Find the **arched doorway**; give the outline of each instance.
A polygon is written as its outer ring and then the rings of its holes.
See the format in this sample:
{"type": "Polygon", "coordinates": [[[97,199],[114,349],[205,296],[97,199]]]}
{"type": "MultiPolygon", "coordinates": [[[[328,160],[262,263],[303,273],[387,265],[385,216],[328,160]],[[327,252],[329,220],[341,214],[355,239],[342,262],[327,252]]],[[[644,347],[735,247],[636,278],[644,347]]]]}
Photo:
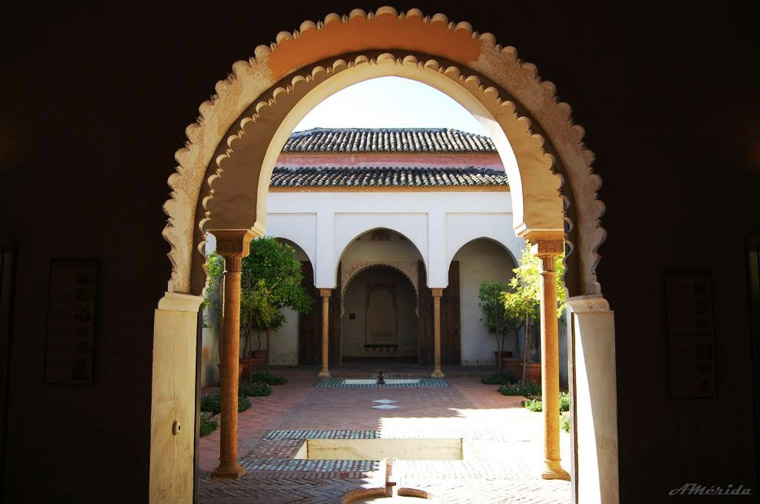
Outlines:
{"type": "Polygon", "coordinates": [[[418,320],[417,300],[420,287],[419,280],[420,270],[425,271],[425,261],[416,241],[407,237],[420,235],[418,229],[391,215],[378,215],[388,226],[402,228],[408,235],[387,227],[374,227],[351,238],[352,234],[347,234],[342,240],[338,235],[336,242],[343,247],[339,260],[340,310],[341,361],[345,363],[356,362],[418,362],[418,320]]]}
{"type": "Polygon", "coordinates": [[[353,276],[346,288],[343,301],[344,312],[341,321],[342,351],[342,363],[369,362],[381,364],[396,363],[417,363],[418,348],[417,333],[416,292],[410,280],[396,268],[380,264],[376,264],[365,268],[353,276]]]}
{"type": "MultiPolygon", "coordinates": [[[[162,496],[186,492],[192,445],[172,437],[170,426],[179,415],[187,424],[192,404],[192,384],[184,383],[193,371],[182,372],[187,349],[191,349],[200,294],[204,286],[203,259],[194,252],[209,231],[217,237],[220,251],[234,270],[253,236],[263,234],[266,226],[266,191],[275,160],[293,126],[318,100],[352,83],[383,75],[396,75],[425,82],[450,95],[477,116],[491,134],[508,173],[513,196],[516,232],[534,242],[549,275],[564,240],[570,251],[566,278],[573,311],[573,345],[576,460],[570,472],[584,475],[574,481],[580,502],[617,502],[617,425],[613,318],[596,278],[597,250],[606,235],[598,223],[604,207],[595,194],[601,183],[590,167],[594,157],[582,143],[583,129],[572,123],[569,106],[556,100],[554,84],[538,79],[536,66],[520,61],[514,48],[497,45],[491,34],[477,34],[468,23],[452,24],[441,13],[427,18],[416,8],[400,15],[395,9],[385,6],[370,16],[358,9],[343,17],[330,13],[322,23],[304,22],[301,36],[280,32],[276,46],[258,46],[255,59],[235,64],[233,77],[218,84],[216,99],[201,106],[202,122],[188,129],[189,145],[176,154],[181,167],[170,179],[172,198],[164,205],[170,221],[163,234],[171,246],[172,275],[166,295],[159,301],[154,334],[153,417],[151,444],[151,500],[158,502],[162,496]],[[162,450],[167,444],[178,445],[173,460],[166,459],[162,450]],[[178,365],[161,366],[168,359],[178,365]]],[[[234,475],[236,459],[223,459],[234,475]]],[[[235,281],[226,284],[231,298],[235,297],[235,281]]],[[[235,375],[231,368],[223,373],[232,385],[235,375]]],[[[234,431],[229,431],[223,442],[234,444],[234,431]]],[[[230,321],[235,322],[234,302],[229,310],[230,321]]],[[[229,323],[224,330],[236,331],[236,323],[229,323]]],[[[549,477],[554,470],[547,454],[549,477]]],[[[227,417],[237,417],[231,408],[227,417]]],[[[225,351],[237,351],[232,344],[225,351]]],[[[445,277],[434,280],[446,284],[445,277]]]]}

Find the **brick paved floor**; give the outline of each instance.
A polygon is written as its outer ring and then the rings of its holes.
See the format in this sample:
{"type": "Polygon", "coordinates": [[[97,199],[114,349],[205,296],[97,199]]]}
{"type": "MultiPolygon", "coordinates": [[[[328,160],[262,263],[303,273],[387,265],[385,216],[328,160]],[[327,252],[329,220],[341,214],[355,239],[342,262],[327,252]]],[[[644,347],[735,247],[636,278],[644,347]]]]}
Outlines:
{"type": "MultiPolygon", "coordinates": [[[[477,376],[448,377],[449,388],[316,388],[317,378],[305,376],[291,376],[287,385],[274,387],[275,391],[270,397],[252,398],[253,407],[239,416],[239,453],[247,474],[235,482],[209,479],[209,473],[218,463],[218,430],[200,441],[201,502],[209,504],[256,503],[337,503],[347,493],[362,488],[383,486],[385,468],[379,463],[356,461],[316,461],[291,459],[305,437],[318,437],[301,431],[343,431],[321,433],[322,437],[439,438],[461,438],[465,440],[465,460],[429,461],[399,461],[394,471],[400,478],[400,486],[428,491],[439,503],[570,503],[570,486],[568,482],[540,480],[543,456],[542,415],[528,411],[520,405],[521,398],[506,397],[498,393],[495,386],[481,385],[477,376]],[[374,409],[379,399],[395,400],[396,409],[374,409]]],[[[561,432],[563,466],[569,466],[569,435],[561,432]]]]}

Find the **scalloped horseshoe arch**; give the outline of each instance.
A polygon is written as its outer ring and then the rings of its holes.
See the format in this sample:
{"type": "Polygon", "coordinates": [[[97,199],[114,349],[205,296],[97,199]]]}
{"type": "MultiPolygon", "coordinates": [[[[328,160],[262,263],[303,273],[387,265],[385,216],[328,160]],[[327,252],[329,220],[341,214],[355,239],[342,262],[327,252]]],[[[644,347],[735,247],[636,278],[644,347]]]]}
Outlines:
{"type": "Polygon", "coordinates": [[[196,348],[197,316],[206,279],[202,250],[205,231],[211,229],[250,229],[260,235],[266,223],[266,195],[274,162],[292,128],[318,101],[358,81],[391,74],[424,82],[448,94],[479,118],[493,139],[510,177],[516,233],[532,238],[556,238],[564,233],[569,250],[565,279],[571,298],[573,337],[574,426],[576,443],[576,491],[580,502],[618,503],[618,464],[614,316],[602,294],[595,272],[605,232],[599,223],[605,206],[596,196],[602,181],[591,169],[594,156],[583,144],[584,129],[572,123],[570,106],[557,100],[553,83],[539,79],[536,66],[519,60],[515,48],[497,45],[492,34],[474,32],[468,22],[452,23],[441,13],[426,18],[417,8],[400,13],[391,7],[382,7],[372,14],[356,9],[346,16],[330,14],[320,22],[304,21],[297,33],[280,32],[271,46],[258,46],[252,59],[234,63],[230,77],[217,83],[215,95],[200,106],[200,118],[186,129],[188,143],[174,155],[179,165],[169,179],[172,194],[163,207],[169,220],[162,234],[171,247],[168,256],[173,267],[166,294],[159,302],[154,325],[151,427],[150,502],[192,501],[192,438],[173,436],[171,426],[180,420],[190,425],[194,414],[194,369],[190,364],[196,348]]]}
{"type": "Polygon", "coordinates": [[[593,154],[582,144],[583,129],[572,122],[569,106],[557,100],[553,83],[539,79],[535,65],[518,60],[515,48],[496,45],[493,35],[474,32],[468,23],[451,24],[441,13],[428,18],[415,8],[403,14],[387,6],[372,14],[356,9],[349,16],[328,15],[322,23],[304,22],[299,33],[280,32],[274,45],[256,47],[254,59],[234,63],[232,75],[216,85],[216,95],[200,106],[200,119],[187,128],[188,144],[175,155],[179,165],[168,181],[173,193],[163,207],[169,219],[163,234],[171,246],[172,274],[167,291],[199,294],[205,282],[200,253],[204,229],[232,227],[262,228],[265,223],[265,194],[275,158],[296,120],[310,108],[309,104],[355,82],[383,75],[400,75],[430,84],[450,95],[485,121],[508,168],[513,190],[516,231],[524,235],[569,228],[568,239],[574,252],[568,265],[568,285],[572,295],[601,295],[595,272],[599,258],[597,251],[606,234],[598,223],[605,207],[596,197],[602,180],[592,171],[593,154]],[[394,53],[383,52],[393,40],[394,53]],[[513,150],[516,166],[509,159],[513,150]],[[562,198],[566,208],[563,223],[562,198]]]}

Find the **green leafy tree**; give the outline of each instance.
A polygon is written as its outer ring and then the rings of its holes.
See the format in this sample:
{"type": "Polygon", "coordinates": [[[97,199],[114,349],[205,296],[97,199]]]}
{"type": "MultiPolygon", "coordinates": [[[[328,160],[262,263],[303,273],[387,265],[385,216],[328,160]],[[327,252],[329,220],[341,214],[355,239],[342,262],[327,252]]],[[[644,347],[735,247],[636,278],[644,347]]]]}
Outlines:
{"type": "MultiPolygon", "coordinates": [[[[267,352],[270,348],[270,331],[279,329],[285,322],[285,318],[281,310],[286,307],[302,313],[308,313],[312,308],[313,300],[301,286],[302,277],[301,264],[295,257],[295,249],[270,237],[261,237],[251,242],[249,255],[242,260],[241,295],[241,331],[246,337],[246,352],[250,351],[250,335],[255,329],[259,337],[259,349],[261,345],[260,335],[263,330],[266,334],[266,344],[267,352]]],[[[264,366],[268,373],[268,358],[264,366]]]]}
{"type": "Polygon", "coordinates": [[[522,317],[513,313],[507,309],[505,304],[502,300],[503,293],[508,291],[509,285],[503,282],[489,281],[485,281],[480,285],[479,292],[479,304],[483,318],[481,320],[487,328],[488,332],[496,337],[498,355],[497,364],[501,373],[502,365],[501,358],[501,354],[505,349],[507,336],[518,331],[522,324],[522,317]]]}
{"type": "Polygon", "coordinates": [[[222,278],[224,270],[224,258],[215,251],[207,256],[205,266],[208,279],[208,284],[205,293],[203,302],[204,314],[203,321],[204,327],[211,327],[218,325],[219,315],[221,309],[222,291],[223,282],[222,278]]]}
{"type": "MultiPolygon", "coordinates": [[[[263,237],[251,242],[249,255],[242,261],[241,294],[241,325],[240,330],[246,341],[243,350],[243,355],[250,355],[250,339],[253,332],[258,334],[258,348],[261,349],[261,333],[266,332],[266,349],[270,349],[270,339],[271,331],[275,331],[284,325],[286,319],[281,309],[290,308],[302,313],[308,313],[312,308],[313,301],[301,286],[301,263],[295,258],[295,249],[273,238],[263,237]]],[[[211,325],[208,315],[212,308],[218,314],[221,308],[224,259],[216,251],[207,256],[206,268],[209,280],[204,301],[207,313],[204,323],[211,325]]],[[[268,358],[265,365],[268,372],[268,358]]]]}
{"type": "MultiPolygon", "coordinates": [[[[531,324],[538,321],[540,312],[540,259],[530,251],[530,244],[527,240],[518,267],[513,270],[515,275],[510,281],[506,290],[502,292],[501,299],[508,316],[522,320],[525,328],[525,343],[523,353],[523,364],[527,363],[528,356],[533,354],[536,347],[536,336],[531,334],[531,324]]],[[[557,317],[560,318],[564,314],[567,296],[562,279],[564,274],[564,252],[556,258],[557,280],[556,284],[557,296],[557,317]]],[[[525,380],[525,365],[523,371],[523,383],[525,380]]]]}

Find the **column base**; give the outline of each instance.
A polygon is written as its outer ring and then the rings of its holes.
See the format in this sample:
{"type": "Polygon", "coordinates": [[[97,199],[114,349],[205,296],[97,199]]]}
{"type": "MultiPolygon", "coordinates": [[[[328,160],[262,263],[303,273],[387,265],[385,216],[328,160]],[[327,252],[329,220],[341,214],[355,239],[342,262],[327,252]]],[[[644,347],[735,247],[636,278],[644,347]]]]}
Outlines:
{"type": "Polygon", "coordinates": [[[431,376],[431,377],[436,378],[443,378],[445,377],[444,373],[440,370],[434,370],[434,371],[431,376]]]}
{"type": "Polygon", "coordinates": [[[217,468],[212,471],[211,476],[212,478],[225,479],[238,479],[244,475],[246,471],[239,464],[237,460],[230,460],[232,461],[221,462],[217,468]]]}
{"type": "Polygon", "coordinates": [[[570,481],[570,476],[561,466],[559,461],[545,460],[545,466],[543,471],[541,475],[542,479],[549,480],[561,480],[570,481]]]}
{"type": "Polygon", "coordinates": [[[328,370],[323,370],[319,372],[317,376],[320,377],[324,377],[328,378],[332,376],[328,370]]]}

